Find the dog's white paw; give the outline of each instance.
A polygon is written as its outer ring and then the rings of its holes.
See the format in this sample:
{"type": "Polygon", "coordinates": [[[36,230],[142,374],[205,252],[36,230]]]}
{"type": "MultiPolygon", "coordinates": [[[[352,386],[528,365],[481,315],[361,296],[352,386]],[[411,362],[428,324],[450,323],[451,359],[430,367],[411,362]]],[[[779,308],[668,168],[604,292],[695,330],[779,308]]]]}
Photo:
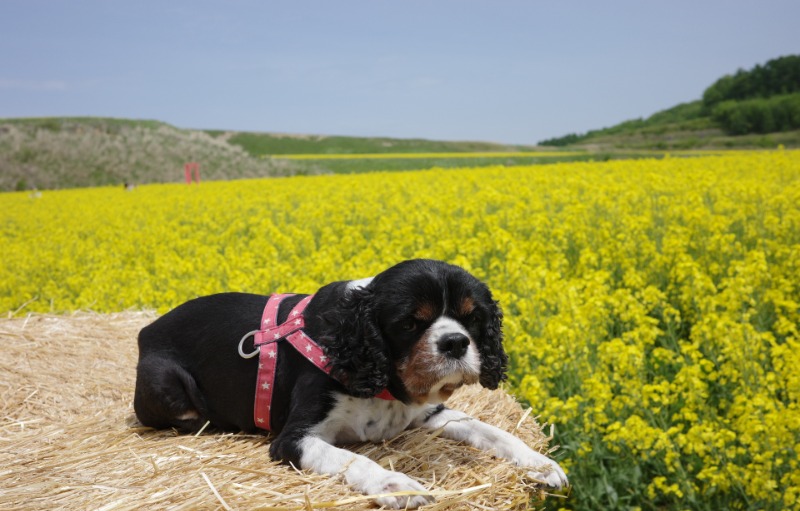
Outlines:
{"type": "MultiPolygon", "coordinates": [[[[375,495],[409,491],[418,492],[427,492],[427,489],[403,473],[388,471],[383,471],[375,476],[366,486],[365,491],[368,495],[375,495]]],[[[433,502],[434,498],[429,495],[400,495],[396,496],[387,496],[377,497],[375,500],[378,505],[396,509],[412,509],[433,502]]]]}
{"type": "Polygon", "coordinates": [[[561,489],[569,485],[568,479],[562,467],[556,462],[546,456],[532,450],[527,451],[522,456],[516,457],[512,460],[514,464],[524,467],[529,467],[535,469],[527,474],[532,478],[545,484],[550,488],[561,489]]]}
{"type": "Polygon", "coordinates": [[[550,465],[550,470],[543,472],[528,472],[528,476],[547,485],[548,487],[559,490],[569,485],[568,480],[562,468],[557,463],[553,462],[550,465]]]}

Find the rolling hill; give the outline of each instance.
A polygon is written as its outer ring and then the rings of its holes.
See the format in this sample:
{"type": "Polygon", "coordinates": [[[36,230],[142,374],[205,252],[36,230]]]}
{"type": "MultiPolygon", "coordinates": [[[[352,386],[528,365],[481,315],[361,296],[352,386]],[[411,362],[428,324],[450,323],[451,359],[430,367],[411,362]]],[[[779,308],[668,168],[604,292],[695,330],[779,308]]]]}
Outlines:
{"type": "Polygon", "coordinates": [[[750,70],[739,70],[735,74],[723,76],[707,88],[698,100],[680,104],[647,117],[626,121],[617,125],[580,134],[575,133],[540,141],[541,146],[578,147],[594,150],[621,150],[640,149],[663,150],[752,148],[772,148],[782,144],[787,147],[800,147],[800,55],[792,55],[771,60],[750,70]]]}

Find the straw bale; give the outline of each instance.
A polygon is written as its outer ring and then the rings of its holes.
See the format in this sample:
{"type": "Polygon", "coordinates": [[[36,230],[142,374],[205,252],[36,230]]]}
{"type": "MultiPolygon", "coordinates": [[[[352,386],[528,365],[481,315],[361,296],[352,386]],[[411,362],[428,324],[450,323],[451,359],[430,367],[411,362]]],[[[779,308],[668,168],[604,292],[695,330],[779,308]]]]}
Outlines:
{"type": "MultiPolygon", "coordinates": [[[[269,436],[222,433],[208,430],[196,436],[146,429],[137,422],[132,410],[136,357],[136,336],[140,328],[157,318],[153,311],[103,314],[83,312],[65,316],[37,315],[0,321],[0,509],[85,509],[108,510],[159,509],[312,509],[334,507],[341,509],[373,509],[373,501],[348,489],[339,479],[303,472],[268,460],[269,436]]],[[[424,509],[525,509],[546,496],[522,470],[468,446],[415,430],[381,444],[358,444],[351,448],[383,465],[408,474],[435,492],[437,501],[424,509]]],[[[491,392],[476,386],[461,389],[448,404],[514,433],[536,449],[545,452],[548,442],[537,423],[504,391],[491,392]]]]}

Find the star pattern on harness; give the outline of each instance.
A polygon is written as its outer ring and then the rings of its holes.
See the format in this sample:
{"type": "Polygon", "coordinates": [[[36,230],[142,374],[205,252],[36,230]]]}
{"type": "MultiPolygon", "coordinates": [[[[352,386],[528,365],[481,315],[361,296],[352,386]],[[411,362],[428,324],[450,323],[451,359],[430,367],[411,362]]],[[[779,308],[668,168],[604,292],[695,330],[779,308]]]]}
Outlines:
{"type": "Polygon", "coordinates": [[[262,326],[259,339],[259,348],[266,346],[260,353],[258,380],[256,386],[255,422],[259,428],[270,429],[271,402],[279,348],[278,342],[285,340],[300,354],[327,374],[330,370],[327,366],[329,358],[325,354],[323,348],[303,332],[305,324],[303,312],[311,297],[298,303],[290,312],[285,321],[281,322],[278,317],[279,306],[282,300],[293,295],[272,295],[268,301],[262,319],[262,326]]]}

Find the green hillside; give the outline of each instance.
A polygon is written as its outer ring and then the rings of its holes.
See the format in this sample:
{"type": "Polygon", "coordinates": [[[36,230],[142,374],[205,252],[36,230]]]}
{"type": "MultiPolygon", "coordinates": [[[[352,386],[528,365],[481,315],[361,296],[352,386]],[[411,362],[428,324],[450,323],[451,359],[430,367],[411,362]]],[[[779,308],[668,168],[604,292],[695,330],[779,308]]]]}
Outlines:
{"type": "Polygon", "coordinates": [[[623,122],[617,125],[580,134],[574,133],[538,142],[543,146],[581,146],[592,149],[648,149],[665,150],[711,148],[745,148],[774,147],[779,144],[789,147],[800,147],[800,56],[786,56],[771,60],[748,71],[740,70],[734,74],[724,76],[709,86],[698,100],[677,105],[647,117],[623,122]]]}
{"type": "Polygon", "coordinates": [[[401,139],[382,137],[360,137],[286,134],[268,133],[206,131],[211,135],[224,138],[230,143],[241,147],[253,156],[296,154],[351,154],[396,153],[476,152],[525,151],[535,150],[534,146],[508,145],[486,142],[460,141],[439,141],[423,139],[401,139]]]}

